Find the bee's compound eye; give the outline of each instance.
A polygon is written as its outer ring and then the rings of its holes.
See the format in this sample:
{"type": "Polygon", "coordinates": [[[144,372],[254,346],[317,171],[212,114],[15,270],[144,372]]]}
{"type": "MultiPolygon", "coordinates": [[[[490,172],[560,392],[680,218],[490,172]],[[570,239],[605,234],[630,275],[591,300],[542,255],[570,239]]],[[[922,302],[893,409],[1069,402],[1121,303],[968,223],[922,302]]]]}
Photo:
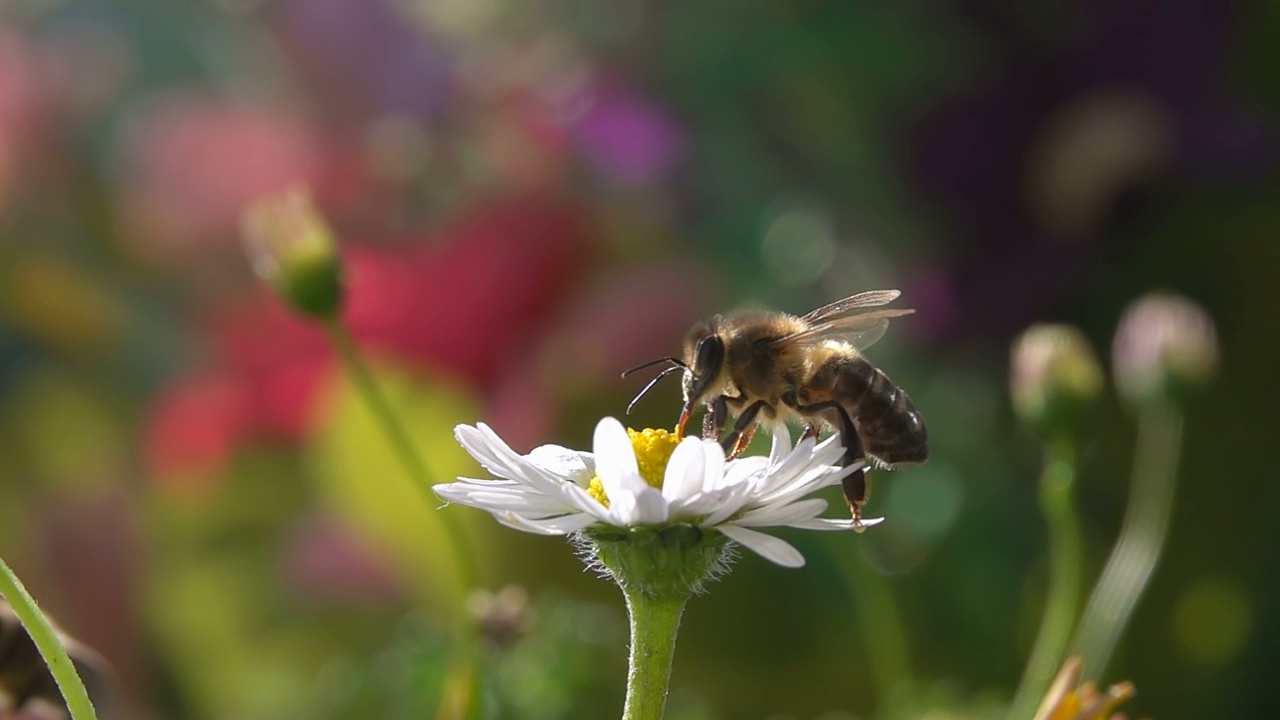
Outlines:
{"type": "Polygon", "coordinates": [[[717,335],[709,335],[698,341],[695,352],[695,360],[694,364],[695,370],[699,375],[718,372],[724,358],[724,346],[722,340],[717,335]]]}

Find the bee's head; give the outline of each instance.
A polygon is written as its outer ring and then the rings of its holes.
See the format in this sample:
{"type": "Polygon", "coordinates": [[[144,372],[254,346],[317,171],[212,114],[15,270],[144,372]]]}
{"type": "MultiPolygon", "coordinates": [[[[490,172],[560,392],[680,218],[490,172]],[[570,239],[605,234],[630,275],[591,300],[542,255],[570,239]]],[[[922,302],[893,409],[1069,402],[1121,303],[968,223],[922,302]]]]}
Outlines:
{"type": "Polygon", "coordinates": [[[695,406],[704,401],[712,389],[719,386],[725,363],[725,345],[718,328],[718,318],[710,318],[695,325],[686,338],[684,350],[685,367],[683,377],[683,387],[684,403],[677,427],[677,434],[682,436],[686,424],[695,406]]]}

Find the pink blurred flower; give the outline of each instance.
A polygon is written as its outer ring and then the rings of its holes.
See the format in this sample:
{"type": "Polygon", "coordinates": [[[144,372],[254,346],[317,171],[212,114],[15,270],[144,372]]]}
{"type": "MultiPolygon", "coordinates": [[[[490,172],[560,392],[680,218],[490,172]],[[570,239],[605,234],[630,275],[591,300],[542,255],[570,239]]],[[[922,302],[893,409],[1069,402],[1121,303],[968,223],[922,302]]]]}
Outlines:
{"type": "Polygon", "coordinates": [[[23,163],[21,154],[41,128],[40,119],[44,109],[45,99],[40,84],[37,59],[31,46],[14,30],[0,25],[0,207],[4,206],[4,199],[18,178],[18,169],[23,163]]]}
{"type": "Polygon", "coordinates": [[[281,559],[284,577],[297,594],[311,604],[328,603],[385,604],[401,596],[403,589],[389,560],[381,556],[358,536],[335,520],[321,516],[308,517],[289,532],[281,559]]]}
{"type": "Polygon", "coordinates": [[[158,260],[183,259],[239,251],[235,228],[244,206],[255,197],[295,185],[317,182],[322,164],[321,148],[303,124],[295,119],[240,106],[220,98],[193,92],[165,95],[144,108],[121,139],[127,172],[126,210],[138,254],[158,260]]]}

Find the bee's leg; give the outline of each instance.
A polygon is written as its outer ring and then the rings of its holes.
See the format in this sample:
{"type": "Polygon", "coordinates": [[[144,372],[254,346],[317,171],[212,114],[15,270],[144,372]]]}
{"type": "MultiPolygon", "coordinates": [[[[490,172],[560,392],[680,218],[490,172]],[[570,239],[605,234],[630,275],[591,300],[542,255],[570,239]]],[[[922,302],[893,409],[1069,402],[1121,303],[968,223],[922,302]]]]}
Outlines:
{"type": "Polygon", "coordinates": [[[709,407],[707,412],[703,416],[701,437],[705,440],[718,438],[719,430],[715,423],[715,419],[713,415],[713,407],[709,407]]]}
{"type": "Polygon", "coordinates": [[[721,394],[708,404],[708,412],[704,415],[703,424],[703,439],[717,439],[726,424],[728,416],[728,402],[730,398],[721,394]]]}
{"type": "Polygon", "coordinates": [[[748,447],[752,441],[756,433],[758,426],[757,424],[752,424],[741,433],[730,457],[736,457],[748,447]]]}
{"type": "MultiPolygon", "coordinates": [[[[740,413],[732,429],[721,441],[724,451],[731,457],[735,457],[745,445],[739,445],[744,433],[753,428],[757,416],[761,410],[770,406],[767,402],[761,400],[752,404],[740,413]]],[[[750,438],[748,435],[748,443],[750,438]]]]}
{"type": "Polygon", "coordinates": [[[857,470],[845,476],[842,481],[842,488],[854,522],[854,530],[861,532],[863,528],[861,520],[861,509],[867,500],[868,484],[866,458],[865,450],[855,424],[844,407],[837,402],[829,401],[803,406],[796,404],[791,407],[803,415],[821,417],[822,413],[830,411],[838,421],[837,426],[845,451],[841,459],[841,466],[848,467],[860,462],[862,466],[857,470]]]}
{"type": "Polygon", "coordinates": [[[801,435],[799,441],[812,438],[816,438],[819,434],[818,425],[814,423],[810,422],[805,424],[801,435]]]}

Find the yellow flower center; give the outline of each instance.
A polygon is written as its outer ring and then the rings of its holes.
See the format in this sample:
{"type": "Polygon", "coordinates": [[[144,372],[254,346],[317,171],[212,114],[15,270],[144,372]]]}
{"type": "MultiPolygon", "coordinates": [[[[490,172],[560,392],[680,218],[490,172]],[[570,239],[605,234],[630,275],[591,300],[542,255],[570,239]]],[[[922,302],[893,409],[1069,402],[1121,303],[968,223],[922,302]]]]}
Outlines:
{"type": "MultiPolygon", "coordinates": [[[[627,429],[635,453],[640,474],[647,484],[655,488],[661,488],[667,465],[679,441],[675,434],[665,429],[646,429],[639,431],[627,429]]],[[[603,505],[609,507],[610,503],[600,479],[597,474],[589,481],[588,494],[603,505]]]]}

